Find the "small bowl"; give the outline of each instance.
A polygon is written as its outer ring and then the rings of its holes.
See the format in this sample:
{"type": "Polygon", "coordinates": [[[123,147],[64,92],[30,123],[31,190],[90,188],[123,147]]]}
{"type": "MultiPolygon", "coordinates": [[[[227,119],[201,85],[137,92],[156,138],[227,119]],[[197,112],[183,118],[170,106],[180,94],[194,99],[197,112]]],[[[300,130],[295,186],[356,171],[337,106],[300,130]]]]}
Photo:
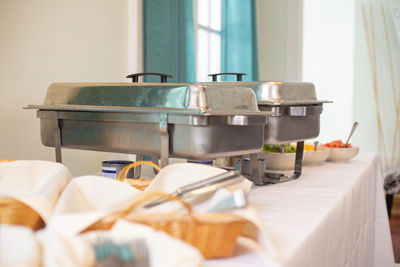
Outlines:
{"type": "Polygon", "coordinates": [[[326,148],[318,148],[318,150],[316,151],[304,151],[303,163],[306,165],[314,165],[327,160],[330,154],[330,150],[326,148]]]}
{"type": "Polygon", "coordinates": [[[330,152],[329,156],[327,160],[330,161],[347,161],[354,157],[358,154],[359,150],[359,148],[357,147],[353,147],[349,148],[328,148],[330,152]]]}
{"type": "MultiPolygon", "coordinates": [[[[102,174],[103,176],[108,178],[117,179],[118,175],[122,170],[124,167],[132,163],[133,163],[133,161],[119,160],[112,160],[108,161],[103,161],[102,164],[102,174]]],[[[128,177],[133,177],[134,175],[134,168],[128,172],[128,177]]]]}
{"type": "Polygon", "coordinates": [[[293,169],[295,165],[295,159],[296,153],[283,153],[269,152],[265,152],[263,153],[259,153],[259,157],[265,159],[266,163],[266,169],[293,169]]]}

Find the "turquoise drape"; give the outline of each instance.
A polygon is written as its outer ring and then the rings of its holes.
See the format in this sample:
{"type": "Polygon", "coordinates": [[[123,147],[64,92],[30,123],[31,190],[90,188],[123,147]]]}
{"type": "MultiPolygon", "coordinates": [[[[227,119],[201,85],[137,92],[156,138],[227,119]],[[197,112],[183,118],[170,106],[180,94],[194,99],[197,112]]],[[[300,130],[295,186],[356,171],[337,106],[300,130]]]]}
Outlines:
{"type": "MultiPolygon", "coordinates": [[[[196,81],[195,62],[194,25],[193,14],[193,0],[143,0],[143,17],[144,30],[143,34],[144,40],[144,72],[154,72],[171,74],[175,77],[167,82],[192,82],[196,81]]],[[[146,77],[145,81],[160,81],[159,77],[146,77]]]]}
{"type": "MultiPolygon", "coordinates": [[[[248,73],[243,78],[244,81],[254,81],[258,80],[257,40],[256,19],[255,0],[222,0],[222,36],[221,53],[222,57],[221,66],[221,72],[237,72],[248,73]]],[[[231,80],[235,77],[223,77],[222,80],[231,80]]]]}

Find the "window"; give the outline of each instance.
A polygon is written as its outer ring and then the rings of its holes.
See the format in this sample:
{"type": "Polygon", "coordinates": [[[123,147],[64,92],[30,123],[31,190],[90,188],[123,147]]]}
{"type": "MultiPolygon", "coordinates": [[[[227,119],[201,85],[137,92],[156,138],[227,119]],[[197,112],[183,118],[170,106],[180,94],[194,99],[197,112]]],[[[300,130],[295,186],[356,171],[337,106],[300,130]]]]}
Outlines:
{"type": "Polygon", "coordinates": [[[197,81],[210,81],[208,74],[221,72],[221,34],[222,30],[221,23],[221,0],[195,0],[195,23],[196,45],[196,76],[197,81]]]}

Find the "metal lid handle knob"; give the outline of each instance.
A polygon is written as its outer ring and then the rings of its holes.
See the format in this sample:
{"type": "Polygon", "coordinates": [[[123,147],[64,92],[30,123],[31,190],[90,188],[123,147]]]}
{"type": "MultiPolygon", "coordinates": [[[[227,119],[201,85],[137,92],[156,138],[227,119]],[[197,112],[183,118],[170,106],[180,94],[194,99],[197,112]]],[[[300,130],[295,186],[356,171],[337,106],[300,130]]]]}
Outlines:
{"type": "Polygon", "coordinates": [[[160,73],[135,73],[133,74],[127,75],[126,78],[132,78],[132,82],[135,83],[137,83],[139,78],[139,76],[147,76],[151,75],[156,76],[160,76],[160,79],[161,83],[166,83],[168,78],[173,78],[173,76],[168,74],[160,73]]]}
{"type": "Polygon", "coordinates": [[[215,82],[217,81],[217,77],[219,76],[232,75],[236,75],[237,82],[238,81],[242,81],[242,77],[245,75],[248,75],[245,73],[217,73],[215,74],[211,74],[207,75],[212,77],[212,81],[215,82]]]}

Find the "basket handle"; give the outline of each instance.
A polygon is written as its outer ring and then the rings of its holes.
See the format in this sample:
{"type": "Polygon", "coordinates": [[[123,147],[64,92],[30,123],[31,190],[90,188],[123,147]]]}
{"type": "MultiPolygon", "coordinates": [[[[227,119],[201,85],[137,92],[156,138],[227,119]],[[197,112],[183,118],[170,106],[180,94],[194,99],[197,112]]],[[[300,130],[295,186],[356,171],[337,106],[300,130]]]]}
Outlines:
{"type": "Polygon", "coordinates": [[[152,199],[156,197],[168,198],[168,199],[173,201],[177,201],[183,205],[186,209],[189,215],[193,218],[192,215],[193,210],[191,205],[187,202],[181,199],[180,197],[160,192],[151,192],[142,196],[131,204],[126,208],[120,212],[123,216],[127,215],[129,213],[141,204],[146,201],[152,199]]]}
{"type": "Polygon", "coordinates": [[[156,169],[158,171],[162,170],[161,169],[159,166],[154,163],[150,161],[137,161],[126,166],[121,170],[117,177],[118,182],[119,181],[125,181],[123,180],[127,179],[127,175],[130,169],[131,169],[137,166],[144,165],[149,165],[156,169]]]}
{"type": "Polygon", "coordinates": [[[145,201],[150,199],[154,197],[164,197],[172,199],[170,200],[175,200],[179,202],[188,210],[188,214],[194,222],[198,223],[197,219],[193,216],[192,212],[192,208],[190,204],[184,201],[180,198],[175,196],[159,192],[152,192],[142,196],[138,199],[132,203],[126,208],[120,211],[115,212],[101,219],[81,232],[82,233],[92,230],[97,229],[96,227],[93,227],[100,222],[107,224],[110,227],[119,219],[125,218],[127,215],[139,205],[145,201]]]}

